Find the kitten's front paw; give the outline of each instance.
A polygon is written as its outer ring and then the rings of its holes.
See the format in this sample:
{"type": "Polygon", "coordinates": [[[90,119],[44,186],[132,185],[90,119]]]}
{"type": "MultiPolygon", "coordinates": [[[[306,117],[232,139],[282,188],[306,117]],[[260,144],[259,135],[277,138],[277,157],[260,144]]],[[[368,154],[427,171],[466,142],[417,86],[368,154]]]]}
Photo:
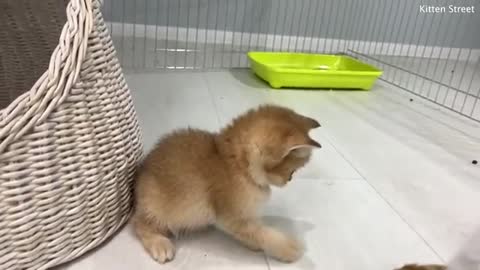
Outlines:
{"type": "Polygon", "coordinates": [[[167,238],[162,236],[159,236],[152,239],[151,238],[149,242],[144,245],[147,251],[154,260],[162,264],[167,262],[173,260],[175,253],[175,248],[172,242],[167,238]]]}
{"type": "Polygon", "coordinates": [[[290,263],[298,260],[302,256],[303,252],[303,248],[300,242],[295,239],[289,237],[277,231],[272,230],[267,233],[265,239],[266,243],[265,244],[264,251],[269,255],[281,261],[290,263]]]}
{"type": "Polygon", "coordinates": [[[262,251],[262,248],[257,245],[252,243],[244,242],[243,244],[249,249],[252,251],[257,252],[262,251]]]}

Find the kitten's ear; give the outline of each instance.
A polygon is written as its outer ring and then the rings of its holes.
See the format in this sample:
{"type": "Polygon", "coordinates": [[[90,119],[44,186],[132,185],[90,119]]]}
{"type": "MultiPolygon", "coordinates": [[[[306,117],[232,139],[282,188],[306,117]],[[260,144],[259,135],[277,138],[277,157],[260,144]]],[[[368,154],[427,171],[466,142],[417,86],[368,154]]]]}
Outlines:
{"type": "Polygon", "coordinates": [[[305,121],[308,127],[310,127],[310,129],[314,129],[320,127],[321,127],[320,123],[316,120],[312,118],[307,117],[303,117],[305,118],[305,121]]]}
{"type": "Polygon", "coordinates": [[[306,145],[310,147],[321,148],[321,144],[314,140],[309,137],[307,139],[307,143],[306,145]]]}
{"type": "Polygon", "coordinates": [[[300,115],[302,124],[305,128],[307,130],[309,130],[317,128],[321,126],[319,122],[316,120],[312,118],[300,115]]]}
{"type": "Polygon", "coordinates": [[[305,156],[309,154],[313,148],[321,148],[320,144],[314,140],[308,137],[307,137],[304,142],[296,144],[294,144],[288,148],[285,152],[283,156],[283,158],[285,157],[294,151],[300,155],[298,156],[305,156]]]}

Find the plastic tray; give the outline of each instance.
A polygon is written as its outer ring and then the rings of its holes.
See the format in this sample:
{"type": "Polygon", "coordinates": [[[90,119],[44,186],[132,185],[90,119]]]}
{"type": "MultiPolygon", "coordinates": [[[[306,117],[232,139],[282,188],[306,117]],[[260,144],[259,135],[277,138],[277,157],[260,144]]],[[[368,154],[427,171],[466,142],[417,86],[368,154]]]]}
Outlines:
{"type": "Polygon", "coordinates": [[[348,56],[338,55],[306,54],[300,53],[249,52],[248,56],[250,60],[252,70],[261,78],[269,83],[271,87],[276,88],[286,87],[303,88],[344,89],[356,89],[369,90],[383,71],[348,56]]]}

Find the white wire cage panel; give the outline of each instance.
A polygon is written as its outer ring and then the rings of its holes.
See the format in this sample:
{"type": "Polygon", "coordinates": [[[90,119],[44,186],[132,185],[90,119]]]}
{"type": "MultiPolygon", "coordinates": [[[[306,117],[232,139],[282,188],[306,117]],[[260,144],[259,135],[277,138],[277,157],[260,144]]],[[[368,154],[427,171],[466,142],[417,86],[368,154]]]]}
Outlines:
{"type": "Polygon", "coordinates": [[[141,70],[149,69],[166,70],[203,70],[248,67],[247,51],[280,51],[337,54],[347,54],[373,64],[385,71],[381,79],[480,123],[480,68],[479,64],[480,48],[480,2],[473,0],[454,1],[440,0],[224,0],[104,0],[104,11],[122,64],[126,69],[141,70]],[[452,12],[452,8],[464,7],[461,12],[452,12]]]}

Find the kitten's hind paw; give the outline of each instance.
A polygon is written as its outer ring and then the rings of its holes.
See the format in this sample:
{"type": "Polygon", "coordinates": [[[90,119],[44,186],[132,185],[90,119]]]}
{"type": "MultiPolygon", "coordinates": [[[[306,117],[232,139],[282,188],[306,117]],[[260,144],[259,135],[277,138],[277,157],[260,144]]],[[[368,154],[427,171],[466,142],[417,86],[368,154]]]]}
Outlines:
{"type": "Polygon", "coordinates": [[[154,260],[162,264],[167,262],[173,260],[175,253],[175,248],[172,242],[167,238],[163,236],[159,235],[148,241],[148,243],[144,243],[144,246],[147,251],[154,260]]]}

